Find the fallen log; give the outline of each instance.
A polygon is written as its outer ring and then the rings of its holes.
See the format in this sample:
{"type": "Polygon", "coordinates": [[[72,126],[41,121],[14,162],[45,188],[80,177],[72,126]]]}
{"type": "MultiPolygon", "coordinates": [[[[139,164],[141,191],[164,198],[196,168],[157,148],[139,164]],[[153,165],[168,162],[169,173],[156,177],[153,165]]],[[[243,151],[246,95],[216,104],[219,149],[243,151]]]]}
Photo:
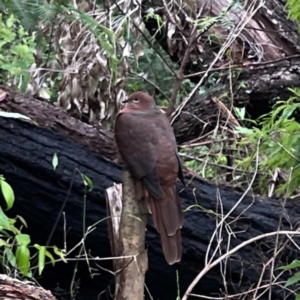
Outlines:
{"type": "Polygon", "coordinates": [[[0,293],[0,299],[11,300],[9,299],[28,300],[34,300],[38,299],[49,300],[55,300],[56,298],[49,292],[40,287],[30,284],[27,282],[23,282],[17,279],[12,278],[5,275],[0,275],[0,287],[1,285],[0,293]]]}
{"type": "MultiPolygon", "coordinates": [[[[25,218],[32,241],[42,245],[46,243],[62,204],[68,196],[64,212],[49,244],[63,247],[66,242],[68,250],[78,244],[84,235],[82,222],[84,214],[87,228],[100,220],[97,228],[88,235],[85,242],[85,248],[90,261],[88,265],[84,258],[80,261],[73,286],[73,293],[77,294],[77,299],[109,299],[114,290],[114,276],[106,269],[113,270],[112,260],[99,260],[111,256],[107,227],[105,193],[106,189],[116,183],[120,183],[122,167],[104,157],[109,144],[99,139],[98,130],[69,117],[59,108],[54,108],[49,104],[19,95],[11,94],[7,88],[7,98],[0,103],[0,109],[20,112],[19,107],[30,117],[34,119],[33,110],[38,116],[38,126],[29,122],[13,119],[0,117],[0,172],[12,186],[16,195],[16,202],[13,210],[8,212],[12,216],[18,214],[25,218]],[[90,178],[94,184],[93,190],[85,195],[82,177],[76,169],[90,178]],[[58,157],[58,165],[55,171],[51,163],[55,152],[58,157]],[[74,138],[75,134],[63,134],[69,130],[76,133],[78,140],[74,138]],[[84,213],[84,200],[88,202],[84,213]],[[89,132],[90,136],[86,137],[84,132],[89,132]],[[94,143],[92,149],[89,140],[94,143]]],[[[177,294],[177,279],[181,296],[195,277],[204,268],[206,251],[210,247],[209,256],[215,254],[215,259],[243,242],[262,234],[275,231],[296,229],[299,218],[300,204],[298,200],[263,199],[249,194],[245,195],[229,187],[213,184],[187,173],[186,178],[187,186],[185,190],[179,182],[178,187],[183,202],[185,222],[182,230],[183,242],[183,255],[181,263],[171,266],[166,263],[162,254],[159,237],[153,226],[151,217],[148,218],[146,245],[148,249],[149,268],[146,274],[146,285],[153,299],[175,299],[177,294]],[[216,230],[216,224],[239,202],[213,240],[212,235],[216,230]]],[[[271,282],[273,274],[279,275],[276,267],[290,262],[298,257],[297,245],[299,239],[294,238],[292,244],[288,237],[266,238],[247,245],[231,256],[204,276],[192,292],[213,297],[245,292],[251,287],[262,286],[271,282]],[[274,257],[274,264],[267,263],[274,257]]],[[[67,264],[61,262],[53,266],[47,266],[44,273],[37,279],[43,287],[51,290],[56,297],[69,293],[74,271],[75,261],[69,260],[67,264]]],[[[293,296],[293,292],[273,283],[268,290],[277,299],[286,299],[293,296]]],[[[79,249],[70,253],[69,259],[74,258],[79,253],[79,249]]],[[[286,280],[289,275],[285,273],[278,277],[280,281],[286,280]]],[[[101,136],[111,136],[101,129],[101,136]]],[[[259,299],[269,299],[267,293],[259,299]]],[[[253,296],[256,291],[251,291],[249,297],[253,296]]],[[[109,150],[112,159],[114,150],[109,150]]],[[[148,292],[144,291],[148,300],[148,292]]]]}

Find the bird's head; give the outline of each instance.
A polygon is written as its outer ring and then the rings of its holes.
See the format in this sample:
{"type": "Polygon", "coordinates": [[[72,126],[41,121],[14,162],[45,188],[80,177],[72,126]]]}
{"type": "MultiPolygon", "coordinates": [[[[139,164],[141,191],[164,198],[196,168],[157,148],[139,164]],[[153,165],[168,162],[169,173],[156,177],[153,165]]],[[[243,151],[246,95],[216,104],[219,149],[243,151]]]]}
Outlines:
{"type": "Polygon", "coordinates": [[[145,93],[141,92],[136,92],[128,96],[130,97],[122,102],[126,104],[125,110],[138,110],[140,111],[157,109],[156,108],[156,104],[153,98],[149,95],[145,93]]]}

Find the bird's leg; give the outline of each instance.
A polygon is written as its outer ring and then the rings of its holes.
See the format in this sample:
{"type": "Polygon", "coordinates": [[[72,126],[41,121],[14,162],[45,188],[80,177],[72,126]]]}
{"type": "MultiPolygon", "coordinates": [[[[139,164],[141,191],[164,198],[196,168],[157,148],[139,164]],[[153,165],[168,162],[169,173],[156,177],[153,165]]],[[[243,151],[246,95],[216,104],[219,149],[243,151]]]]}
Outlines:
{"type": "Polygon", "coordinates": [[[147,203],[149,200],[149,194],[147,189],[143,188],[143,193],[144,191],[143,196],[144,199],[147,203]]]}
{"type": "Polygon", "coordinates": [[[149,196],[148,192],[143,186],[141,182],[142,181],[140,181],[136,183],[136,191],[138,191],[137,196],[136,194],[136,199],[138,199],[138,201],[148,201],[149,196]]]}
{"type": "Polygon", "coordinates": [[[143,186],[141,181],[136,181],[136,190],[137,192],[136,197],[137,201],[145,201],[148,207],[149,199],[149,194],[147,189],[143,186]]]}
{"type": "Polygon", "coordinates": [[[147,189],[143,188],[144,193],[144,197],[143,197],[146,202],[146,203],[148,210],[149,213],[152,214],[149,203],[150,198],[149,200],[149,193],[147,189]]]}
{"type": "Polygon", "coordinates": [[[148,213],[149,209],[149,204],[148,206],[149,200],[149,196],[148,192],[143,186],[141,181],[137,180],[135,182],[135,187],[136,193],[135,197],[138,202],[139,206],[143,202],[145,201],[146,205],[144,206],[143,204],[143,206],[145,209],[144,213],[148,213]]]}
{"type": "Polygon", "coordinates": [[[136,194],[135,196],[137,201],[139,202],[143,200],[144,196],[144,192],[142,184],[140,180],[136,180],[135,183],[135,188],[136,194]]]}

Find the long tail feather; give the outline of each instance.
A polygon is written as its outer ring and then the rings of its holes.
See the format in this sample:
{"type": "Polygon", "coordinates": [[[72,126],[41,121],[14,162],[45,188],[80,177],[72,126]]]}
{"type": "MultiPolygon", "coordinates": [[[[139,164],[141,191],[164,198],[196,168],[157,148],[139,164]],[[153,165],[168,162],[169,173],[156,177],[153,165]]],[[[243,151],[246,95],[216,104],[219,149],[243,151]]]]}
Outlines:
{"type": "Polygon", "coordinates": [[[181,259],[182,251],[181,232],[180,230],[182,226],[183,222],[183,216],[180,202],[180,198],[176,192],[176,186],[174,185],[172,186],[161,186],[164,193],[164,197],[160,199],[156,199],[150,196],[149,197],[149,203],[148,207],[153,217],[154,226],[159,233],[161,238],[161,242],[163,250],[164,255],[167,261],[170,265],[180,261],[181,259]]]}

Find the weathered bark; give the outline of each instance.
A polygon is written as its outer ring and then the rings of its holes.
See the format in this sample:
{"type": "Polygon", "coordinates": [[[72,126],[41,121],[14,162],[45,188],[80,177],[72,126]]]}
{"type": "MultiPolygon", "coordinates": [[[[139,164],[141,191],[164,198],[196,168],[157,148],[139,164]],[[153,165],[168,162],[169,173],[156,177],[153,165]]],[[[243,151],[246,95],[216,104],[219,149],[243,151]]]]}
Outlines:
{"type": "Polygon", "coordinates": [[[40,287],[25,282],[19,281],[21,280],[14,279],[5,275],[0,275],[0,299],[7,300],[13,299],[24,300],[37,300],[41,299],[46,300],[55,300],[56,298],[52,295],[50,291],[47,291],[40,287]]]}
{"type": "MultiPolygon", "coordinates": [[[[118,204],[115,210],[114,206],[116,202],[114,199],[107,197],[109,209],[109,215],[110,240],[113,256],[118,257],[124,256],[124,258],[117,260],[114,264],[114,270],[117,274],[116,278],[115,297],[116,300],[128,300],[133,299],[140,300],[144,300],[144,294],[145,274],[148,268],[148,261],[147,252],[145,249],[145,232],[147,220],[147,209],[145,200],[141,201],[143,196],[141,183],[133,179],[129,171],[124,168],[122,176],[122,195],[114,195],[118,198],[122,196],[122,203],[118,204]],[[116,218],[120,220],[118,224],[112,219],[116,218]]],[[[111,189],[110,187],[107,191],[111,189]]]]}
{"type": "MultiPolygon", "coordinates": [[[[248,115],[254,119],[263,114],[268,113],[277,99],[286,100],[291,95],[287,88],[300,86],[299,76],[300,72],[300,37],[297,31],[297,23],[287,19],[287,12],[285,8],[286,1],[276,0],[272,1],[266,1],[264,6],[257,12],[231,46],[229,55],[223,55],[215,64],[213,68],[208,74],[210,75],[214,72],[218,73],[218,83],[215,89],[206,95],[199,97],[197,94],[189,100],[179,117],[175,120],[174,125],[178,141],[184,142],[199,136],[199,134],[208,132],[197,118],[201,119],[211,115],[211,107],[206,107],[203,101],[210,101],[211,97],[219,97],[223,95],[222,99],[230,108],[232,100],[235,106],[246,106],[248,115]],[[253,55],[254,49],[258,49],[258,55],[253,55]],[[227,93],[225,99],[223,93],[227,93]]],[[[161,30],[157,32],[157,22],[150,18],[145,19],[146,26],[150,33],[156,33],[155,37],[170,56],[172,60],[180,65],[187,47],[186,41],[190,40],[191,24],[186,19],[186,15],[181,12],[182,6],[173,4],[168,7],[169,11],[164,8],[164,0],[145,0],[143,4],[143,12],[146,16],[149,7],[155,7],[157,12],[166,22],[165,32],[161,30]],[[176,21],[178,26],[174,27],[175,32],[171,38],[166,34],[175,21],[174,16],[179,17],[180,21],[176,21]]],[[[188,76],[196,85],[202,78],[218,52],[230,30],[224,29],[219,21],[192,44],[189,60],[184,69],[184,75],[188,76]],[[207,42],[213,40],[212,34],[218,36],[221,42],[207,42]]],[[[214,0],[207,3],[201,16],[217,16],[221,14],[221,9],[228,6],[229,0],[214,0]]],[[[192,18],[205,1],[184,0],[186,13],[192,18]],[[194,5],[193,9],[187,9],[194,5]]],[[[237,14],[232,10],[227,13],[232,20],[238,21],[244,14],[237,14]]],[[[202,86],[210,86],[205,78],[202,86]]],[[[211,122],[213,126],[215,122],[212,118],[211,122]]]]}
{"type": "MultiPolygon", "coordinates": [[[[241,107],[246,106],[247,113],[254,119],[269,112],[272,105],[274,105],[278,99],[282,100],[286,100],[293,94],[287,89],[293,87],[300,87],[300,54],[298,58],[291,58],[277,62],[252,66],[244,67],[236,84],[245,84],[245,89],[239,89],[234,91],[234,105],[241,107]]],[[[198,137],[210,131],[216,126],[218,118],[219,112],[218,108],[211,99],[229,91],[230,87],[226,84],[221,84],[215,89],[202,96],[194,95],[186,105],[174,122],[174,128],[178,142],[182,143],[198,137]],[[204,119],[210,126],[203,126],[204,119]]],[[[221,100],[226,103],[229,108],[231,107],[227,98],[221,100]]]]}
{"type": "Polygon", "coordinates": [[[36,99],[22,96],[21,94],[12,89],[0,84],[0,89],[7,92],[6,100],[0,103],[0,109],[9,112],[15,112],[26,115],[36,122],[38,126],[52,130],[62,135],[71,141],[79,143],[90,150],[101,154],[110,159],[116,159],[116,148],[112,146],[113,136],[111,132],[104,130],[104,127],[100,126],[90,126],[74,118],[70,118],[66,111],[60,107],[57,107],[47,102],[42,102],[36,99]]]}
{"type": "MultiPolygon", "coordinates": [[[[61,218],[50,244],[63,247],[65,224],[66,228],[67,246],[69,250],[80,241],[83,235],[82,226],[84,187],[81,176],[73,171],[77,168],[94,182],[94,189],[87,194],[86,227],[106,217],[105,190],[115,183],[120,183],[122,168],[91,150],[87,146],[83,147],[79,142],[85,140],[84,134],[89,126],[81,123],[82,135],[71,125],[70,132],[76,131],[79,137],[77,144],[70,140],[70,134],[66,136],[52,128],[60,117],[60,112],[53,116],[47,103],[39,103],[39,126],[15,119],[0,118],[0,171],[15,190],[16,202],[13,210],[8,212],[12,216],[18,214],[24,217],[28,223],[29,229],[24,231],[30,233],[33,243],[45,244],[47,240],[59,210],[66,197],[71,185],[71,191],[64,210],[66,222],[61,218]],[[55,152],[58,156],[58,167],[53,171],[52,158],[55,152]]],[[[184,208],[191,207],[184,213],[185,221],[182,231],[183,241],[183,251],[182,262],[173,266],[167,265],[162,254],[159,237],[153,226],[151,216],[147,226],[146,243],[148,248],[149,268],[146,278],[146,284],[154,299],[175,299],[177,293],[176,270],[178,270],[181,295],[204,265],[204,257],[213,232],[216,227],[216,221],[233,207],[241,197],[241,193],[225,187],[217,186],[186,174],[187,187],[182,190],[183,186],[179,182],[178,185],[184,208]]],[[[260,278],[263,265],[274,255],[275,242],[278,250],[286,242],[285,246],[275,260],[274,268],[298,258],[298,250],[287,238],[281,237],[277,241],[272,237],[244,247],[226,262],[226,291],[219,267],[213,268],[195,288],[194,293],[215,296],[225,293],[241,292],[256,284],[260,278]]],[[[300,211],[300,201],[288,199],[283,209],[283,202],[279,199],[264,199],[250,195],[244,197],[228,219],[229,223],[217,237],[223,237],[216,257],[250,238],[265,233],[275,231],[279,228],[288,230],[297,228],[300,211]]],[[[87,264],[84,260],[80,264],[75,280],[80,280],[77,285],[78,299],[107,299],[113,290],[113,276],[102,268],[113,269],[110,261],[90,261],[90,267],[99,275],[91,278],[87,264]]],[[[75,263],[69,260],[68,264],[58,263],[54,268],[48,265],[42,278],[38,278],[42,285],[57,295],[56,285],[68,292],[75,263]]],[[[111,257],[106,221],[98,223],[97,229],[87,236],[85,248],[91,257],[111,257]]],[[[280,286],[272,286],[271,293],[277,299],[292,297],[288,290],[281,289],[280,286]]],[[[0,107],[13,107],[17,110],[12,98],[8,98],[0,103],[0,107]]],[[[271,270],[268,264],[261,283],[268,283],[271,270]]],[[[24,102],[33,106],[37,105],[36,101],[24,97],[24,102]]],[[[104,153],[107,148],[102,149],[95,140],[95,149],[104,153]]],[[[211,255],[219,240],[213,239],[211,255]]],[[[283,275],[278,278],[285,281],[288,275],[283,275]]],[[[67,117],[66,124],[74,122],[67,117]]],[[[259,299],[268,299],[267,293],[259,299]]],[[[75,256],[79,250],[72,253],[70,257],[75,256]]],[[[24,114],[27,107],[23,104],[24,114]]],[[[294,239],[298,245],[300,239],[294,239]]]]}

